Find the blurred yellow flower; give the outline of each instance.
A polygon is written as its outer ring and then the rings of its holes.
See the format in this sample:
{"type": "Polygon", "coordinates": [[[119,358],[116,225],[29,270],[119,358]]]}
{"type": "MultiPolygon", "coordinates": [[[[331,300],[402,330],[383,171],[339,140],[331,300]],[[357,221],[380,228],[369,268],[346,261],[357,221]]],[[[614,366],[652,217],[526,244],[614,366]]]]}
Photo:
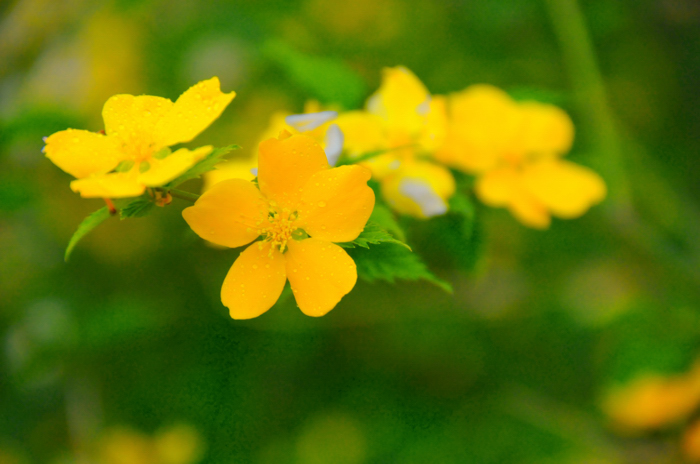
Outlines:
{"type": "Polygon", "coordinates": [[[382,195],[386,198],[390,206],[401,213],[420,218],[428,218],[443,214],[449,209],[446,200],[455,193],[455,182],[450,172],[438,165],[424,161],[406,161],[402,168],[384,178],[381,184],[382,195]]]}
{"type": "Polygon", "coordinates": [[[685,431],[682,440],[682,446],[684,454],[688,461],[693,462],[700,462],[700,420],[696,420],[688,426],[685,431]]]}
{"type": "Polygon", "coordinates": [[[185,424],[180,424],[169,427],[158,432],[154,437],[150,437],[137,431],[124,427],[115,427],[105,432],[98,442],[97,453],[97,463],[102,464],[193,464],[200,461],[203,456],[204,444],[202,437],[193,427],[185,424]]]}
{"type": "Polygon", "coordinates": [[[441,161],[478,177],[475,187],[477,196],[487,205],[495,207],[507,207],[516,218],[526,225],[537,228],[548,228],[552,215],[565,219],[579,217],[591,207],[603,200],[606,194],[606,187],[599,175],[588,168],[560,159],[572,147],[574,133],[573,123],[565,112],[555,106],[533,102],[516,102],[504,92],[490,85],[475,85],[448,97],[449,121],[445,142],[434,155],[441,161]]]}
{"type": "Polygon", "coordinates": [[[216,119],[235,96],[234,92],[227,94],[221,93],[218,77],[196,84],[180,96],[175,103],[165,98],[150,96],[115,95],[106,102],[103,111],[105,134],[73,129],[57,132],[46,139],[45,154],[53,163],[78,179],[71,183],[71,188],[85,197],[97,197],[114,198],[139,196],[148,187],[163,185],[184,172],[212,150],[209,146],[196,149],[192,151],[182,148],[171,154],[167,147],[192,140],[216,119]]]}
{"type": "Polygon", "coordinates": [[[604,399],[602,409],[616,427],[624,431],[631,432],[657,429],[674,423],[685,418],[695,410],[700,403],[700,363],[689,372],[685,374],[672,376],[666,376],[651,374],[639,377],[628,384],[610,391],[604,399]]]}
{"type": "Polygon", "coordinates": [[[447,212],[447,201],[454,192],[454,180],[448,169],[428,161],[434,151],[443,144],[447,121],[444,97],[432,97],[421,81],[405,67],[385,68],[381,86],[368,100],[364,111],[353,111],[341,114],[336,122],[344,134],[346,151],[351,158],[373,151],[390,150],[362,163],[372,170],[373,177],[382,183],[382,194],[397,212],[421,218],[430,217],[447,212]],[[432,206],[420,207],[416,201],[416,194],[432,206]],[[400,183],[411,187],[399,188],[400,183]]]}
{"type": "Polygon", "coordinates": [[[259,150],[258,185],[241,179],[230,179],[216,184],[199,198],[194,206],[184,209],[183,216],[192,229],[203,239],[225,247],[241,247],[263,237],[243,251],[234,263],[224,281],[221,293],[222,303],[228,307],[232,318],[245,319],[257,317],[275,305],[288,279],[299,308],[308,316],[321,316],[327,313],[354,287],[357,277],[355,264],[343,249],[332,242],[345,242],[353,240],[361,233],[374,207],[374,193],[366,184],[372,173],[358,165],[330,168],[322,147],[311,137],[281,132],[279,139],[273,138],[262,143],[259,150]]]}

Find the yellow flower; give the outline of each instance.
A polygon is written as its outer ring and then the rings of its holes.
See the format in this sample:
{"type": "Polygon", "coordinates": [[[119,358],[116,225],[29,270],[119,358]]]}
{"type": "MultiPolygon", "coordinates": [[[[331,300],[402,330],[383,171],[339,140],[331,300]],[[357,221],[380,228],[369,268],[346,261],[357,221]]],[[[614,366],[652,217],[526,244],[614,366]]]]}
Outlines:
{"type": "Polygon", "coordinates": [[[192,229],[202,238],[219,245],[233,248],[240,247],[262,238],[245,249],[236,260],[225,278],[221,293],[222,301],[234,319],[254,318],[268,310],[277,301],[288,279],[299,308],[308,316],[321,316],[327,313],[354,287],[357,277],[355,264],[343,249],[332,242],[351,242],[361,233],[373,209],[375,193],[365,184],[372,174],[366,168],[356,165],[330,168],[322,147],[310,137],[283,132],[278,139],[265,140],[259,147],[258,188],[253,183],[240,179],[222,181],[203,194],[194,205],[183,210],[183,216],[192,229]]]}
{"type": "Polygon", "coordinates": [[[689,373],[673,376],[664,376],[652,374],[640,377],[626,385],[610,391],[603,402],[603,410],[617,428],[630,432],[657,429],[677,422],[691,414],[700,405],[700,365],[696,365],[689,373]]]}
{"type": "Polygon", "coordinates": [[[532,102],[515,103],[505,92],[489,85],[475,85],[449,97],[449,124],[445,142],[435,155],[439,160],[478,177],[475,187],[477,196],[487,205],[495,207],[507,207],[516,218],[526,225],[537,228],[549,227],[552,215],[565,219],[579,217],[591,207],[604,199],[606,192],[605,182],[592,170],[560,159],[572,146],[574,134],[573,124],[567,114],[556,106],[532,102]]]}
{"type": "Polygon", "coordinates": [[[372,170],[373,177],[381,182],[381,190],[388,203],[398,212],[421,218],[430,217],[447,212],[447,201],[454,192],[454,180],[449,170],[427,160],[444,141],[447,119],[444,98],[431,96],[427,89],[419,79],[404,66],[384,69],[382,83],[378,91],[368,99],[365,111],[353,111],[341,114],[336,122],[345,135],[345,149],[351,158],[376,150],[391,150],[362,163],[372,170]]]}
{"type": "Polygon", "coordinates": [[[161,97],[149,96],[115,95],[106,102],[103,111],[105,134],[73,129],[57,132],[46,139],[45,153],[48,158],[62,169],[78,179],[71,183],[71,188],[85,197],[97,197],[114,198],[139,196],[148,187],[160,186],[179,176],[211,151],[212,147],[202,147],[192,151],[182,148],[167,156],[167,147],[192,140],[217,118],[235,96],[234,92],[227,94],[221,93],[218,77],[196,84],[180,96],[176,102],[161,97]],[[119,166],[121,172],[112,172],[119,166]]]}
{"type": "Polygon", "coordinates": [[[382,195],[386,198],[390,206],[401,213],[424,219],[446,213],[448,209],[447,200],[455,193],[455,182],[450,172],[438,165],[424,161],[407,161],[401,168],[384,178],[381,184],[382,195]]]}

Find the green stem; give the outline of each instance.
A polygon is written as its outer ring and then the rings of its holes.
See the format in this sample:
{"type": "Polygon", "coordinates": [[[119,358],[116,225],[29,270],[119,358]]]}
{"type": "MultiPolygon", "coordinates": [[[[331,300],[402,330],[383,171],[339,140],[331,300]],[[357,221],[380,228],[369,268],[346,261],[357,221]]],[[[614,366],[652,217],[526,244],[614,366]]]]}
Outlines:
{"type": "MultiPolygon", "coordinates": [[[[700,255],[695,246],[697,232],[686,227],[678,227],[674,232],[685,245],[685,250],[679,249],[657,225],[640,217],[633,206],[631,189],[625,165],[621,138],[606,93],[603,79],[597,63],[593,45],[585,23],[585,19],[577,0],[545,0],[570,78],[577,105],[584,122],[588,124],[594,146],[592,162],[606,180],[609,190],[608,198],[603,206],[610,221],[620,235],[657,258],[662,259],[695,280],[700,281],[700,255]]],[[[695,219],[695,213],[687,208],[682,213],[695,219]]]]}
{"type": "Polygon", "coordinates": [[[622,211],[626,213],[631,206],[631,194],[625,168],[621,142],[615,119],[609,105],[602,76],[598,67],[594,50],[585,22],[584,16],[576,0],[545,0],[571,81],[576,102],[580,112],[590,126],[596,156],[592,161],[607,181],[609,188],[608,206],[618,213],[622,211]]]}
{"type": "Polygon", "coordinates": [[[171,189],[167,191],[172,197],[177,198],[188,201],[195,202],[200,198],[200,196],[192,193],[180,190],[175,189],[171,189]]]}

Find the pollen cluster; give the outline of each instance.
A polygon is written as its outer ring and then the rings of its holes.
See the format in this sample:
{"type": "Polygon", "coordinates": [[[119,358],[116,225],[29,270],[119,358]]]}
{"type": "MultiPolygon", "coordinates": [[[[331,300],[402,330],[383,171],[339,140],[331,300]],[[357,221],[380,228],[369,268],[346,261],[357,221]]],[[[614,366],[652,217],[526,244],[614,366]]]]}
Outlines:
{"type": "Polygon", "coordinates": [[[291,239],[293,233],[298,227],[296,224],[298,217],[298,212],[285,208],[278,210],[275,203],[271,202],[267,218],[258,224],[259,228],[258,232],[263,236],[263,241],[268,242],[272,245],[271,249],[278,249],[281,253],[286,250],[288,241],[291,239]]]}

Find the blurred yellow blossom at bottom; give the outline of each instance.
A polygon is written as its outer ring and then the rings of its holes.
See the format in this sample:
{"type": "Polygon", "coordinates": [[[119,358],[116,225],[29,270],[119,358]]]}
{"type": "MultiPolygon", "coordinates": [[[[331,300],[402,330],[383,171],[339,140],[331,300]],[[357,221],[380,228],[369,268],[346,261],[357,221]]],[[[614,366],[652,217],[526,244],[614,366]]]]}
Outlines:
{"type": "Polygon", "coordinates": [[[696,420],[687,427],[682,439],[682,447],[685,457],[692,462],[700,462],[700,420],[696,420]]]}
{"type": "Polygon", "coordinates": [[[684,419],[694,411],[700,403],[700,364],[696,364],[690,372],[681,375],[667,376],[652,374],[639,377],[624,386],[611,390],[604,400],[602,407],[604,412],[610,419],[614,427],[623,432],[632,433],[642,431],[658,429],[684,419]]]}
{"type": "Polygon", "coordinates": [[[121,427],[116,427],[109,430],[102,436],[98,444],[97,459],[98,464],[195,464],[202,459],[204,452],[204,443],[200,434],[191,426],[184,424],[180,424],[161,430],[151,437],[129,428],[121,427]]]}

